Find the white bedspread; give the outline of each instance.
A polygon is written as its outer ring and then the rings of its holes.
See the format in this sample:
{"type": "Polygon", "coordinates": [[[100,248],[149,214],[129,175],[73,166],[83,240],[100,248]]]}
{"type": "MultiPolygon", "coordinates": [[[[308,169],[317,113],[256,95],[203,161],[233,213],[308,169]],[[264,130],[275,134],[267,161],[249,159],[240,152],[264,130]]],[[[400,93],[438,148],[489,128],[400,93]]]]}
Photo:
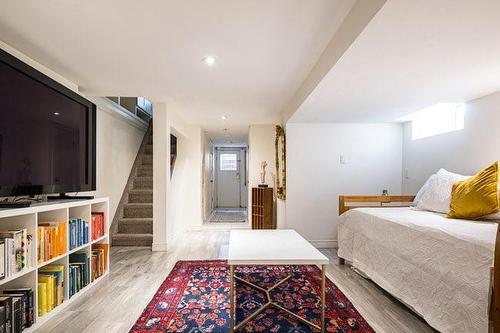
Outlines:
{"type": "Polygon", "coordinates": [[[350,210],[341,216],[338,227],[339,256],[348,260],[376,283],[417,312],[432,326],[442,332],[487,332],[490,279],[490,268],[493,262],[497,224],[490,222],[478,222],[448,219],[442,214],[416,210],[411,208],[362,208],[350,210]]]}

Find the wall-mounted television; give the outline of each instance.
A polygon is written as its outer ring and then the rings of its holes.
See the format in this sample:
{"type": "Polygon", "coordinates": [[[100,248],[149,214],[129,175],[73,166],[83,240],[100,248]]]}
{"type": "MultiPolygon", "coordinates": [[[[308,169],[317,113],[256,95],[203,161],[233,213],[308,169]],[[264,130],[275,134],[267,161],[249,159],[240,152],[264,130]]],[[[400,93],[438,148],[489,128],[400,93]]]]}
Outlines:
{"type": "Polygon", "coordinates": [[[0,49],[0,197],[33,195],[57,193],[92,191],[96,189],[96,106],[86,99],[6,52],[0,49]]]}

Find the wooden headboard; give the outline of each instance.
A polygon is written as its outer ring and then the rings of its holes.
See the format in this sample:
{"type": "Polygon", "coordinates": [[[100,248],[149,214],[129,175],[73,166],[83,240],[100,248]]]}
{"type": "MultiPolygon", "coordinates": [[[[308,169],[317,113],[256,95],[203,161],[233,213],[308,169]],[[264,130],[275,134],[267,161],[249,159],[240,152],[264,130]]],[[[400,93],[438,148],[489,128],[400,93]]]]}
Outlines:
{"type": "Polygon", "coordinates": [[[368,196],[351,196],[339,195],[339,215],[341,215],[345,212],[349,210],[354,208],[369,207],[401,207],[410,206],[416,196],[408,195],[404,195],[392,196],[386,195],[374,196],[376,195],[368,196]]]}

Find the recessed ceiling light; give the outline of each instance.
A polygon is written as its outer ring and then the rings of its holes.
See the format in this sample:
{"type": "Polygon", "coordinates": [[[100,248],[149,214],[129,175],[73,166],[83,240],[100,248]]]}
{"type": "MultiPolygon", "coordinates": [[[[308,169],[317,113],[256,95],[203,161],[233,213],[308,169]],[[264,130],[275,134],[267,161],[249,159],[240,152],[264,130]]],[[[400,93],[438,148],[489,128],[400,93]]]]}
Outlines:
{"type": "Polygon", "coordinates": [[[57,116],[60,115],[60,114],[61,113],[57,112],[52,113],[57,116]]]}
{"type": "Polygon", "coordinates": [[[215,58],[212,56],[206,56],[202,59],[204,63],[208,66],[213,66],[215,63],[215,58]]]}
{"type": "Polygon", "coordinates": [[[227,120],[227,116],[223,115],[221,116],[221,120],[227,120]]]}

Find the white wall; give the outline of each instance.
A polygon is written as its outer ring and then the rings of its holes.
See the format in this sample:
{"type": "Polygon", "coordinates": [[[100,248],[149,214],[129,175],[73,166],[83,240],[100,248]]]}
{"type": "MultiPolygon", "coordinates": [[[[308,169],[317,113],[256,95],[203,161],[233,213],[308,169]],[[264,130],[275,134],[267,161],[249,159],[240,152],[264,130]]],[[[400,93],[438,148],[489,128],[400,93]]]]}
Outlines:
{"type": "Polygon", "coordinates": [[[129,121],[118,115],[116,115],[98,108],[97,113],[97,138],[96,149],[97,163],[96,167],[97,171],[97,187],[96,196],[108,196],[110,200],[110,221],[112,221],[126,184],[132,167],[146,131],[133,125],[129,121]]]}
{"type": "Polygon", "coordinates": [[[77,84],[69,80],[48,68],[7,44],[0,40],[0,48],[14,56],[37,70],[70,89],[78,93],[79,88],[77,84]]]}
{"type": "Polygon", "coordinates": [[[267,161],[266,174],[266,183],[271,187],[275,187],[274,179],[275,175],[275,124],[266,124],[264,125],[252,125],[249,127],[248,144],[248,187],[249,193],[248,197],[249,217],[249,223],[251,223],[252,194],[251,196],[252,187],[258,186],[261,182],[261,161],[267,161]]]}
{"type": "Polygon", "coordinates": [[[390,194],[401,194],[402,148],[402,129],[400,124],[320,124],[288,123],[286,132],[287,174],[286,227],[295,229],[317,247],[335,247],[337,238],[338,196],[342,194],[360,195],[381,194],[383,189],[388,189],[390,194]],[[345,156],[347,164],[340,164],[340,154],[345,156]]]}
{"type": "MultiPolygon", "coordinates": [[[[96,185],[97,189],[95,196],[107,196],[110,200],[110,221],[112,221],[126,184],[133,164],[139,148],[145,133],[145,128],[138,127],[128,120],[112,112],[98,108],[96,124],[97,128],[96,139],[97,172],[96,185]]],[[[78,85],[46,67],[6,44],[0,41],[0,48],[8,52],[61,84],[78,93],[78,85]]]]}
{"type": "Polygon", "coordinates": [[[175,124],[172,124],[172,132],[177,138],[177,158],[175,163],[168,194],[167,237],[167,241],[168,249],[175,245],[175,241],[187,230],[200,227],[202,223],[202,207],[201,203],[202,193],[202,156],[203,152],[202,141],[203,140],[201,127],[194,125],[189,125],[184,127],[184,131],[182,132],[176,130],[175,124]]]}
{"type": "Polygon", "coordinates": [[[251,125],[249,128],[249,159],[248,163],[249,171],[248,169],[249,188],[256,186],[261,183],[260,174],[262,161],[267,161],[266,174],[266,182],[269,186],[273,186],[273,177],[275,174],[275,125],[271,124],[267,124],[265,125],[251,125]]]}
{"type": "Polygon", "coordinates": [[[170,155],[170,139],[169,116],[165,103],[153,102],[154,113],[153,130],[153,236],[152,251],[167,251],[167,218],[168,212],[167,201],[170,182],[170,159],[166,157],[170,155]]]}
{"type": "Polygon", "coordinates": [[[153,168],[153,251],[167,251],[175,247],[175,242],[185,230],[200,228],[202,221],[202,207],[201,203],[203,138],[200,126],[188,125],[177,113],[175,104],[154,103],[153,142],[154,140],[153,168]],[[170,134],[177,136],[177,156],[172,177],[170,175],[170,134]]]}
{"type": "Polygon", "coordinates": [[[410,194],[415,194],[431,174],[442,168],[455,172],[467,175],[472,175],[493,162],[500,159],[500,92],[495,93],[466,103],[464,128],[463,130],[426,138],[413,141],[411,137],[411,123],[405,123],[403,133],[403,192],[410,194]]]}
{"type": "Polygon", "coordinates": [[[203,213],[202,217],[206,221],[212,212],[215,203],[214,192],[214,184],[215,180],[214,173],[214,145],[212,141],[206,133],[203,133],[203,140],[202,173],[202,189],[203,193],[202,200],[203,213]]]}

